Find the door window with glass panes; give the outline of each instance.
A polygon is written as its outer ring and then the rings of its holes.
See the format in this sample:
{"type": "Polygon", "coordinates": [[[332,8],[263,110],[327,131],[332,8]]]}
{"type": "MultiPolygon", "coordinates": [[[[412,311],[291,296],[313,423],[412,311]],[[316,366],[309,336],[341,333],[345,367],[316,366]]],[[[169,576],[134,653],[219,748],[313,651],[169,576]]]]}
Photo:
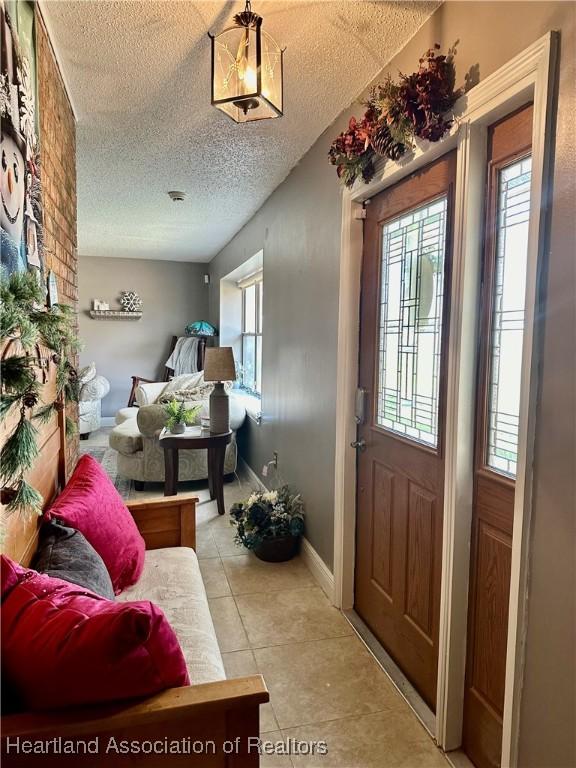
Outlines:
{"type": "Polygon", "coordinates": [[[242,387],[250,393],[260,397],[261,393],[262,369],[262,320],[263,286],[262,274],[249,283],[242,286],[242,372],[241,377],[242,387]]]}

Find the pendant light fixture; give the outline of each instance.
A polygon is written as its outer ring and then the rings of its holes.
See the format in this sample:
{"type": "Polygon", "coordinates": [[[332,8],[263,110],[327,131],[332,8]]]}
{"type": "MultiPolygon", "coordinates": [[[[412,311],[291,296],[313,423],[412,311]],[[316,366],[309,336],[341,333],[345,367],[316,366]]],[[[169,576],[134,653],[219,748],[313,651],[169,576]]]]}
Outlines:
{"type": "Polygon", "coordinates": [[[234,25],[215,36],[209,34],[212,46],[212,104],[239,123],[278,117],[283,115],[283,50],[262,28],[263,18],[252,11],[250,0],[246,0],[245,10],[233,16],[234,25]]]}

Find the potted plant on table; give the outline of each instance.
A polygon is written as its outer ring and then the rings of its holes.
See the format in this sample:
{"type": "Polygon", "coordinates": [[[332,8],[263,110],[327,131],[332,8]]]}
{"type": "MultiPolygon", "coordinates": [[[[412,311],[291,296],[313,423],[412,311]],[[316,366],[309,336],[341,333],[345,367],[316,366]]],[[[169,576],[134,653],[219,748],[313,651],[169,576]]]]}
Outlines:
{"type": "Polygon", "coordinates": [[[192,424],[198,412],[199,412],[203,406],[199,405],[188,407],[185,401],[179,401],[174,399],[165,405],[164,410],[166,417],[166,428],[173,434],[183,434],[187,425],[192,424]]]}
{"type": "Polygon", "coordinates": [[[234,504],[230,510],[231,522],[237,528],[235,540],[253,552],[259,559],[270,562],[279,562],[291,559],[297,552],[300,538],[304,529],[303,503],[300,496],[292,494],[288,486],[284,485],[277,490],[253,492],[247,501],[234,504]]]}

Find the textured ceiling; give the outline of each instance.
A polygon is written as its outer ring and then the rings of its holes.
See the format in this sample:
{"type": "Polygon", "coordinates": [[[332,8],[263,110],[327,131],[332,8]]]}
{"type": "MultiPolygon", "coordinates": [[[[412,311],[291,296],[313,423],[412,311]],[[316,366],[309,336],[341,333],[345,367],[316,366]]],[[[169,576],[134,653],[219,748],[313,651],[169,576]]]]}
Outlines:
{"type": "Polygon", "coordinates": [[[220,32],[244,3],[234,2],[131,0],[78,1],[49,0],[43,4],[78,116],[78,231],[80,255],[200,261],[209,261],[252,216],[329,124],[347,107],[390,58],[399,50],[436,7],[438,2],[293,1],[254,0],[254,9],[264,17],[264,27],[285,49],[285,117],[239,126],[210,105],[210,44],[207,31],[220,32]],[[185,190],[186,201],[174,204],[166,194],[168,190],[185,190]]]}

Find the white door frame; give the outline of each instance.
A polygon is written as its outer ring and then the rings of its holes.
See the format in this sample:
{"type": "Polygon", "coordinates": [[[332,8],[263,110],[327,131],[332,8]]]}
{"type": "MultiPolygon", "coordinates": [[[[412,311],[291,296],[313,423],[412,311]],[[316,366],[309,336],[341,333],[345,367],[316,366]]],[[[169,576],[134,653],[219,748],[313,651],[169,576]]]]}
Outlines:
{"type": "Polygon", "coordinates": [[[345,610],[353,607],[356,505],[356,453],[349,444],[356,439],[355,404],[358,370],[363,202],[454,148],[457,152],[451,304],[448,347],[445,479],[436,740],[447,751],[461,745],[464,686],[472,499],[477,317],[486,169],[486,127],[531,100],[534,105],[532,148],[531,216],[528,243],[525,323],[519,429],[519,444],[514,513],[502,755],[502,768],[517,765],[518,716],[523,668],[523,640],[525,635],[528,544],[532,498],[531,490],[540,328],[535,309],[539,298],[539,280],[544,260],[550,200],[550,160],[553,143],[554,90],[558,35],[551,31],[460,98],[456,106],[457,124],[441,142],[422,145],[399,162],[383,164],[370,184],[358,184],[343,193],[342,216],[338,342],[335,478],[334,603],[345,610]]]}

